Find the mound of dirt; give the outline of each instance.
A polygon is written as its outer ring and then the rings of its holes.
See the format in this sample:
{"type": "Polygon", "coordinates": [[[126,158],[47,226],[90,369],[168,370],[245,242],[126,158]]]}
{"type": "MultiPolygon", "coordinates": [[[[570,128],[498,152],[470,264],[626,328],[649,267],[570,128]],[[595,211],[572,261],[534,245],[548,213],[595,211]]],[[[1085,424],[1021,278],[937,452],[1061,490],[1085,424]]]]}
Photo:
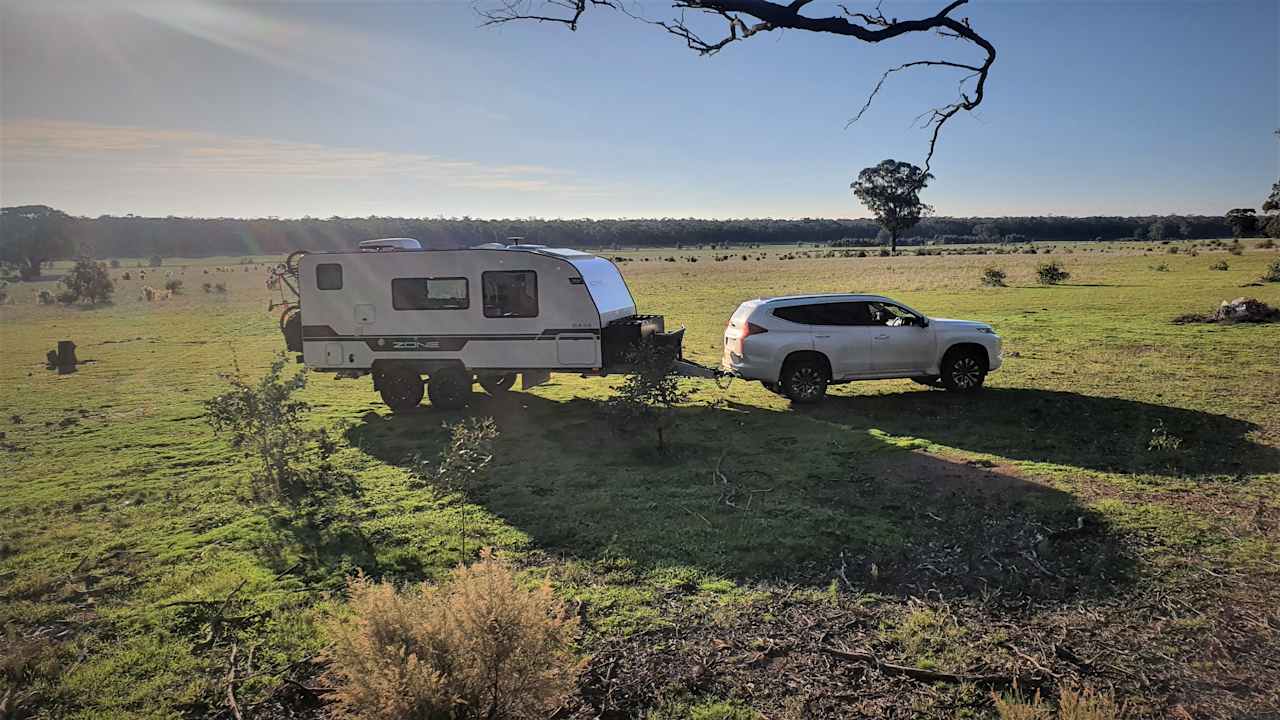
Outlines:
{"type": "Polygon", "coordinates": [[[1190,314],[1179,316],[1172,321],[1177,324],[1196,323],[1220,323],[1229,324],[1246,322],[1251,323],[1257,323],[1280,322],[1280,309],[1274,308],[1256,299],[1241,297],[1230,301],[1224,301],[1213,313],[1205,315],[1197,314],[1190,314]]]}

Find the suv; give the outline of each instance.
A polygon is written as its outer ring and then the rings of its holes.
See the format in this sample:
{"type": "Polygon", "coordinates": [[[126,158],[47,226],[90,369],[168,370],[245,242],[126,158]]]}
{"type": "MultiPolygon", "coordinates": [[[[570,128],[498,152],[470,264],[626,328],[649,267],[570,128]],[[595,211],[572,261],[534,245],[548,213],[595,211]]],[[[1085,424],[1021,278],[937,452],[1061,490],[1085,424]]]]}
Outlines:
{"type": "Polygon", "coordinates": [[[877,295],[855,294],[827,294],[756,299],[742,303],[732,316],[724,334],[723,369],[744,378],[762,381],[765,387],[798,403],[819,402],[829,385],[868,379],[909,378],[925,385],[956,391],[972,391],[982,387],[986,374],[1000,367],[1002,360],[1001,340],[990,325],[970,321],[932,318],[891,299],[877,295]]]}

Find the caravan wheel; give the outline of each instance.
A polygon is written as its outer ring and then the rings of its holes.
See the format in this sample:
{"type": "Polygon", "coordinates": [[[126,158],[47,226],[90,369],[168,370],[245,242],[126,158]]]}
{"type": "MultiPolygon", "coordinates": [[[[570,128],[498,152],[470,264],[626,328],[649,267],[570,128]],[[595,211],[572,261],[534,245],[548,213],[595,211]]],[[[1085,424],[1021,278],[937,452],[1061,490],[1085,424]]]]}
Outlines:
{"type": "Polygon", "coordinates": [[[442,369],[431,374],[427,387],[427,393],[431,404],[442,409],[456,410],[465,407],[470,398],[473,379],[469,372],[459,368],[442,369]]]}
{"type": "Polygon", "coordinates": [[[478,376],[478,381],[481,386],[489,395],[497,397],[504,395],[513,387],[516,377],[516,373],[506,373],[504,374],[483,374],[478,376]]]}
{"type": "Polygon", "coordinates": [[[402,413],[412,410],[420,404],[424,394],[424,384],[421,376],[413,372],[400,370],[388,372],[381,375],[378,384],[380,394],[383,401],[396,413],[402,413]]]}

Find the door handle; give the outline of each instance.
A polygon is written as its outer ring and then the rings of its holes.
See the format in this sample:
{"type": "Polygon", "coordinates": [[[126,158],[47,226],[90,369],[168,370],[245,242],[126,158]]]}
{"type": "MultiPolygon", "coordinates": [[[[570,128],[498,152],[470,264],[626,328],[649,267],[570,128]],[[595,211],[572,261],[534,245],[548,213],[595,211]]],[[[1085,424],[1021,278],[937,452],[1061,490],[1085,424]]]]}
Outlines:
{"type": "Polygon", "coordinates": [[[830,335],[815,335],[813,336],[817,339],[826,339],[830,338],[830,335]]]}
{"type": "Polygon", "coordinates": [[[873,339],[880,340],[885,340],[890,339],[890,335],[886,334],[880,334],[882,335],[878,335],[873,339]]]}

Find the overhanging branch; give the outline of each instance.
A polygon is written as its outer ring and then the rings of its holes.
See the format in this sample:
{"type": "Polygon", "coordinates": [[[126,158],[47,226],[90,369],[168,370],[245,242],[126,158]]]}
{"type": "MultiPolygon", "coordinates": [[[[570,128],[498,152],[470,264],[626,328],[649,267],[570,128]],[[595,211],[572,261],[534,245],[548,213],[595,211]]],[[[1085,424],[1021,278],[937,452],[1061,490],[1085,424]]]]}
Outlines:
{"type": "Polygon", "coordinates": [[[950,15],[969,0],[953,0],[934,15],[924,18],[902,20],[885,16],[879,3],[871,13],[854,12],[840,4],[842,15],[811,17],[801,13],[812,0],[793,0],[787,4],[762,0],[672,0],[672,7],[680,11],[678,18],[667,21],[647,20],[631,12],[625,5],[626,0],[500,0],[499,7],[479,11],[486,26],[516,21],[555,22],[576,30],[583,15],[589,7],[607,7],[657,26],[684,41],[687,47],[703,55],[712,55],[731,44],[774,29],[793,29],[851,37],[862,42],[877,43],[912,33],[931,32],[971,44],[985,53],[982,62],[977,64],[940,60],[922,60],[905,63],[885,72],[857,114],[846,126],[853,124],[865,114],[890,74],[913,67],[930,66],[967,70],[971,73],[960,81],[959,100],[926,112],[932,131],[924,168],[928,172],[942,126],[959,112],[975,110],[983,101],[987,77],[996,57],[995,47],[971,27],[967,18],[957,19],[950,15]],[[717,17],[727,23],[727,32],[717,40],[706,40],[685,21],[688,10],[717,17]],[[963,89],[967,81],[973,81],[972,95],[963,89]]]}

